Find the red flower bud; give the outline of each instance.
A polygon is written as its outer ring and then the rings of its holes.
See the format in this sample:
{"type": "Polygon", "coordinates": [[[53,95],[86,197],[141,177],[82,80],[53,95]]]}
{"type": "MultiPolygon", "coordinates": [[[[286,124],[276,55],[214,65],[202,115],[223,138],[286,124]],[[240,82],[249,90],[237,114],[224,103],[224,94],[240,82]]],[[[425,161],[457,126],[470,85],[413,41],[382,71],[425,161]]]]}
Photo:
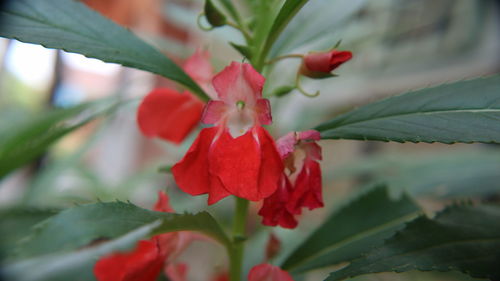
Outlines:
{"type": "Polygon", "coordinates": [[[331,76],[329,73],[338,67],[342,64],[348,61],[352,58],[352,53],[349,51],[344,51],[332,50],[327,52],[312,52],[304,56],[303,63],[300,70],[300,73],[305,76],[313,78],[322,78],[331,76]]]}

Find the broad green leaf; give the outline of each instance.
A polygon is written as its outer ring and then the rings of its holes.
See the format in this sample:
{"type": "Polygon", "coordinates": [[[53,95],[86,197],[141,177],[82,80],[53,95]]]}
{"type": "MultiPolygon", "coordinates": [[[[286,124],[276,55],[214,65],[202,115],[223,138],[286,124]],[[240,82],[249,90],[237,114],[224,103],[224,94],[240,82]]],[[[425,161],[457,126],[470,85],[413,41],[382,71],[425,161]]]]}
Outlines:
{"type": "Polygon", "coordinates": [[[183,70],[164,55],[154,48],[140,39],[128,30],[116,24],[90,9],[79,1],[57,0],[16,0],[7,2],[7,4],[0,7],[0,36],[30,43],[40,44],[46,47],[60,49],[70,52],[79,53],[92,58],[96,58],[106,62],[116,63],[158,74],[175,81],[185,86],[204,100],[208,99],[205,93],[200,88],[183,70]]]}
{"type": "Polygon", "coordinates": [[[326,280],[330,281],[341,280],[351,277],[369,273],[386,272],[392,271],[397,272],[404,272],[412,270],[429,271],[459,271],[477,278],[487,278],[493,280],[500,278],[500,257],[499,253],[500,245],[500,206],[488,205],[474,207],[470,206],[457,206],[451,207],[442,212],[432,219],[423,216],[407,224],[405,228],[386,241],[382,246],[377,247],[361,258],[352,262],[349,266],[332,273],[326,280]]]}
{"type": "Polygon", "coordinates": [[[420,211],[410,198],[404,195],[399,200],[390,200],[385,186],[378,186],[347,205],[333,214],[283,262],[282,268],[291,272],[298,273],[317,268],[336,264],[360,257],[362,253],[367,252],[370,248],[383,243],[384,239],[389,237],[404,226],[404,222],[416,217],[420,211]]]}
{"type": "Polygon", "coordinates": [[[72,250],[87,245],[97,239],[112,239],[157,220],[162,220],[161,225],[155,230],[154,234],[186,230],[201,232],[215,239],[227,247],[230,243],[228,238],[215,220],[206,212],[195,214],[180,214],[156,212],[140,208],[130,203],[114,202],[110,203],[100,203],[84,205],[64,210],[55,216],[48,219],[38,226],[30,238],[21,245],[18,253],[20,257],[27,257],[47,254],[62,251],[72,250]]]}
{"type": "Polygon", "coordinates": [[[106,101],[89,103],[66,109],[56,109],[44,114],[31,118],[18,124],[14,124],[8,128],[3,130],[0,135],[0,179],[12,171],[31,161],[44,152],[48,146],[65,135],[82,126],[94,119],[116,108],[117,104],[106,101]]]}
{"type": "Polygon", "coordinates": [[[57,213],[55,210],[35,209],[26,209],[17,208],[13,209],[0,210],[0,253],[5,256],[0,256],[0,260],[9,256],[19,241],[29,235],[32,227],[38,223],[57,213]]]}
{"type": "Polygon", "coordinates": [[[330,121],[316,127],[324,139],[344,139],[410,142],[439,142],[448,144],[458,142],[469,143],[473,142],[500,143],[500,76],[490,77],[452,83],[411,92],[366,105],[350,112],[339,116],[330,121]]]}
{"type": "Polygon", "coordinates": [[[0,268],[0,273],[5,280],[28,281],[66,281],[70,280],[87,281],[94,281],[96,280],[93,274],[93,266],[100,256],[116,251],[128,250],[134,246],[135,242],[151,234],[161,223],[160,221],[155,221],[138,228],[131,231],[113,240],[67,253],[60,253],[50,254],[24,260],[14,263],[8,264],[0,268]]]}
{"type": "MultiPolygon", "coordinates": [[[[289,22],[295,15],[309,0],[287,0],[283,5],[274,19],[271,26],[269,30],[266,34],[261,47],[257,43],[259,50],[254,53],[257,57],[256,62],[257,66],[262,64],[266,58],[269,51],[283,30],[289,22]]],[[[259,38],[256,42],[260,43],[259,38]]],[[[260,21],[263,15],[259,19],[260,21]]]]}

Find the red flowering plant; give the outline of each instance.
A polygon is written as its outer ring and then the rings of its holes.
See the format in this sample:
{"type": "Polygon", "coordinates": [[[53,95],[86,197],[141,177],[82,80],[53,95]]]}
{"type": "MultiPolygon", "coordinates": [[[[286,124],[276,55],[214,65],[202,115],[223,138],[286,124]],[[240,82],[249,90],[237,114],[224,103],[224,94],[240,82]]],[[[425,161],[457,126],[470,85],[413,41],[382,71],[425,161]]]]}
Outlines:
{"type": "MultiPolygon", "coordinates": [[[[185,43],[181,51],[197,50],[190,55],[176,54],[182,65],[178,65],[166,55],[131,32],[140,26],[125,29],[87,7],[83,2],[62,0],[15,0],[0,7],[0,36],[72,52],[160,75],[180,84],[169,88],[152,87],[142,93],[135,115],[142,136],[174,143],[169,149],[188,150],[182,155],[171,155],[177,163],[168,170],[169,175],[154,174],[163,184],[141,184],[140,190],[128,196],[117,196],[134,180],[126,179],[115,189],[105,193],[98,186],[81,193],[92,194],[84,204],[62,204],[60,210],[46,210],[30,204],[44,195],[36,183],[23,201],[30,209],[0,211],[0,245],[1,277],[7,280],[27,281],[70,280],[127,281],[186,280],[273,281],[312,280],[322,275],[323,280],[335,281],[370,273],[417,270],[460,271],[477,278],[500,279],[499,230],[500,206],[496,204],[456,204],[433,216],[426,216],[412,195],[402,192],[397,196],[390,196],[388,187],[404,181],[393,180],[382,184],[376,176],[382,170],[397,170],[397,165],[376,169],[371,161],[355,167],[353,185],[375,177],[376,185],[362,185],[354,198],[344,201],[330,194],[331,169],[325,141],[339,139],[406,142],[465,142],[500,143],[500,78],[495,76],[415,91],[349,110],[344,105],[321,116],[320,111],[302,114],[283,101],[289,98],[302,102],[305,96],[326,104],[335,93],[331,81],[345,79],[337,74],[354,68],[369,56],[353,56],[351,49],[359,48],[355,41],[331,48],[337,35],[333,30],[333,21],[345,21],[343,16],[326,12],[343,10],[328,1],[282,0],[231,1],[227,0],[205,0],[197,24],[204,32],[217,28],[231,40],[228,44],[236,52],[230,53],[218,43],[204,48],[185,43]],[[147,190],[162,190],[166,178],[172,205],[185,213],[176,213],[170,205],[167,193],[161,191],[152,210],[116,198],[138,200],[155,197],[147,190]],[[342,111],[339,115],[314,127],[308,125],[309,119],[328,117],[342,111]],[[291,114],[283,114],[284,106],[303,121],[287,126],[291,114]],[[321,208],[343,202],[328,217],[321,208]],[[322,90],[311,93],[300,84],[302,80],[322,90]],[[201,196],[204,202],[199,206],[192,196],[201,196]],[[191,144],[187,135],[197,134],[191,144]],[[314,269],[325,269],[308,275],[314,269]],[[212,248],[197,248],[201,244],[212,248]]],[[[46,162],[38,159],[49,144],[100,116],[105,117],[127,102],[107,103],[101,101],[55,111],[34,121],[32,126],[13,126],[0,139],[0,178],[37,158],[35,171],[46,162]]],[[[454,165],[445,174],[454,176],[446,182],[436,179],[435,162],[428,171],[419,166],[418,175],[406,176],[416,183],[421,176],[441,188],[470,182],[461,178],[465,173],[454,165]]],[[[487,174],[488,182],[498,183],[497,158],[474,176],[487,174]]],[[[160,29],[181,41],[189,37],[169,22],[163,22],[160,29]]],[[[93,153],[105,155],[107,167],[121,166],[122,157],[110,157],[105,153],[93,153]]],[[[147,1],[132,1],[136,7],[154,7],[151,16],[162,9],[147,1]]],[[[48,171],[55,175],[76,156],[48,171]]],[[[89,169],[81,169],[89,182],[96,182],[89,169]]],[[[107,152],[122,143],[120,139],[101,152],[107,152]]],[[[120,150],[120,156],[139,153],[120,150]]],[[[48,183],[41,175],[37,182],[48,183]]],[[[496,201],[489,193],[488,201],[496,201]]]]}

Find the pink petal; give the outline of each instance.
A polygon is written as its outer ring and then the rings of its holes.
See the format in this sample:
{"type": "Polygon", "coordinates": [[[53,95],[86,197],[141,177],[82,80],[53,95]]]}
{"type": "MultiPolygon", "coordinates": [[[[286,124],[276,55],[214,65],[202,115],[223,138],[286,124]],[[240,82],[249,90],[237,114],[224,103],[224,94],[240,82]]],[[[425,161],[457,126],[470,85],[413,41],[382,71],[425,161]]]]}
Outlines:
{"type": "Polygon", "coordinates": [[[195,82],[199,84],[204,91],[208,94],[210,98],[215,99],[217,95],[211,84],[213,76],[214,71],[212,66],[210,62],[210,56],[208,52],[197,49],[193,55],[184,63],[183,69],[195,82]]]}
{"type": "Polygon", "coordinates": [[[202,123],[207,124],[215,124],[217,123],[223,118],[227,111],[227,106],[224,102],[216,100],[211,100],[206,105],[201,119],[202,123]]]}
{"type": "Polygon", "coordinates": [[[300,140],[313,141],[319,141],[321,138],[321,136],[319,132],[315,130],[309,130],[300,132],[296,133],[298,134],[297,138],[300,140]]]}
{"type": "Polygon", "coordinates": [[[259,98],[260,99],[262,95],[262,90],[265,80],[265,78],[260,74],[249,64],[244,63],[232,62],[231,64],[213,78],[213,85],[218,95],[219,99],[230,105],[232,105],[239,101],[243,101],[249,106],[254,106],[259,98]]]}
{"type": "Polygon", "coordinates": [[[197,126],[203,109],[203,103],[191,94],[187,92],[182,94],[170,89],[162,88],[158,88],[150,92],[143,100],[138,108],[137,117],[137,121],[140,129],[143,134],[148,137],[157,137],[177,143],[182,142],[187,135],[197,126]]]}
{"type": "Polygon", "coordinates": [[[270,103],[268,99],[258,99],[254,110],[256,112],[258,119],[260,125],[268,125],[272,124],[272,120],[271,109],[270,103]]]}
{"type": "Polygon", "coordinates": [[[248,277],[248,281],[293,281],[293,280],[289,273],[279,268],[279,267],[268,264],[261,264],[253,267],[250,271],[248,277]]]}
{"type": "Polygon", "coordinates": [[[289,132],[284,136],[278,139],[276,143],[277,145],[278,150],[280,154],[283,159],[287,157],[292,153],[294,152],[295,148],[295,144],[297,143],[296,134],[295,132],[289,132]]]}

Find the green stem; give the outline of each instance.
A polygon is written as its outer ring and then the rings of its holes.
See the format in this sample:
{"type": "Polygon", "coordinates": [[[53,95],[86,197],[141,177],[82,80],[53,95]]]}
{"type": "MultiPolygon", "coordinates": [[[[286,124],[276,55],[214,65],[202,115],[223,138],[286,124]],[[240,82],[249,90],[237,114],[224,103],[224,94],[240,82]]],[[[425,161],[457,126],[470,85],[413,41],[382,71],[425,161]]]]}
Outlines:
{"type": "Polygon", "coordinates": [[[233,221],[233,240],[231,252],[230,257],[230,281],[239,281],[241,280],[244,249],[244,245],[246,238],[246,227],[247,213],[249,204],[248,200],[236,197],[236,208],[235,215],[233,221]]]}

